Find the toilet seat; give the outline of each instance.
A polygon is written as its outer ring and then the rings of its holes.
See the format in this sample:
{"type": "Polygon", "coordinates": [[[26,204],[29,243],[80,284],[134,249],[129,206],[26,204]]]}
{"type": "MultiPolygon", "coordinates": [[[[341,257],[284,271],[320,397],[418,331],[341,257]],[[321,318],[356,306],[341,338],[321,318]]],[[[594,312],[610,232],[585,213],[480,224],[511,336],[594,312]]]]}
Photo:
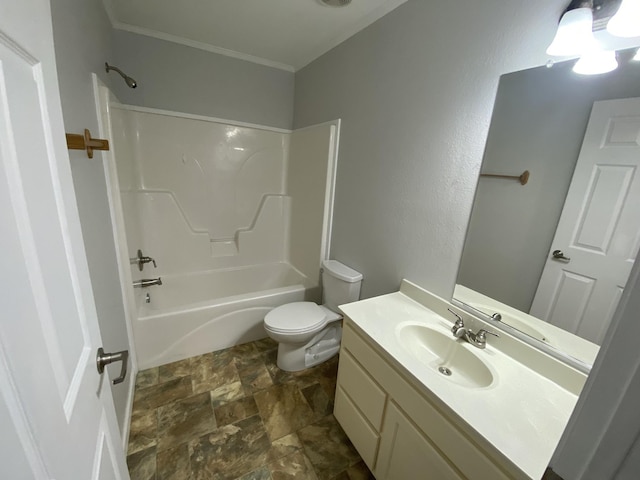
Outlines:
{"type": "Polygon", "coordinates": [[[327,321],[327,315],[325,310],[315,303],[311,302],[294,302],[277,307],[269,312],[265,317],[264,322],[266,328],[277,333],[288,334],[298,334],[315,331],[321,329],[327,321]]]}

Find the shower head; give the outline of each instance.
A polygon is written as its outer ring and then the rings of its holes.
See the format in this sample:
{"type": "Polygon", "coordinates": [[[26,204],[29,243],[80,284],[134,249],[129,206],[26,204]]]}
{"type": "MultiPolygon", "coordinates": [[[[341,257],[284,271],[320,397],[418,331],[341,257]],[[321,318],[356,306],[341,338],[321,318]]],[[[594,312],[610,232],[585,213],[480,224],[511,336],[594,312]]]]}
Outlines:
{"type": "Polygon", "coordinates": [[[105,62],[105,66],[107,74],[111,70],[113,70],[120,74],[125,81],[127,85],[131,88],[136,88],[137,86],[137,82],[132,78],[127,75],[118,68],[119,67],[111,66],[105,62]]]}

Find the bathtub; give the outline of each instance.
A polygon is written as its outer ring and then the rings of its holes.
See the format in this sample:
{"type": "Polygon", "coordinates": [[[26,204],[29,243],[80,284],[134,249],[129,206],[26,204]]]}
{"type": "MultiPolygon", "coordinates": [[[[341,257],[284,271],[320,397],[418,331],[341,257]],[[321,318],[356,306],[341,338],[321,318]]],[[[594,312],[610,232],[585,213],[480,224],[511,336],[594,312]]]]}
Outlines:
{"type": "Polygon", "coordinates": [[[139,368],[145,369],[266,337],[263,325],[264,316],[274,307],[290,302],[303,301],[305,297],[304,276],[287,263],[271,264],[175,275],[162,275],[163,285],[137,290],[138,317],[134,323],[134,332],[139,368]],[[150,303],[143,301],[148,292],[150,303]]]}

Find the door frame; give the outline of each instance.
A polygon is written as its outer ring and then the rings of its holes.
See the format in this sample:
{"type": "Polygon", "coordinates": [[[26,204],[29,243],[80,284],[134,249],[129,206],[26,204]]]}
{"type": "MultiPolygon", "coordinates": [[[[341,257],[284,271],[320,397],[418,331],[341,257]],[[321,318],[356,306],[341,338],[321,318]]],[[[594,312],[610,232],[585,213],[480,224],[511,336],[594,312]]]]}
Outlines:
{"type": "Polygon", "coordinates": [[[92,80],[99,138],[109,139],[110,150],[102,152],[101,158],[105,176],[112,231],[115,248],[117,265],[121,291],[124,302],[124,315],[129,344],[131,367],[128,380],[129,393],[126,406],[124,427],[121,433],[124,451],[127,452],[135,389],[135,380],[139,370],[133,328],[133,317],[136,312],[135,294],[132,287],[133,281],[131,273],[127,241],[124,226],[124,220],[117,176],[113,137],[110,124],[109,105],[111,101],[118,101],[114,94],[100,79],[96,73],[92,73],[92,80]]]}

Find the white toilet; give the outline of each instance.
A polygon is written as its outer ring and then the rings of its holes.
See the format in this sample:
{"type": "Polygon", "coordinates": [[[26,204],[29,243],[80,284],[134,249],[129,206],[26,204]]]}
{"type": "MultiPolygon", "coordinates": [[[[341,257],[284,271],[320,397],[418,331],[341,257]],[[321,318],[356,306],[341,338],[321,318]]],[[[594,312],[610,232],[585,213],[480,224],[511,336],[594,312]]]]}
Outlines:
{"type": "Polygon", "coordinates": [[[279,343],[277,361],[278,368],[287,371],[299,371],[321,363],[331,358],[339,352],[342,329],[340,322],[342,316],[338,311],[338,305],[353,302],[359,299],[362,278],[362,274],[335,260],[324,260],[322,266],[323,306],[312,302],[295,302],[276,307],[265,316],[264,323],[265,330],[270,337],[279,343]]]}

